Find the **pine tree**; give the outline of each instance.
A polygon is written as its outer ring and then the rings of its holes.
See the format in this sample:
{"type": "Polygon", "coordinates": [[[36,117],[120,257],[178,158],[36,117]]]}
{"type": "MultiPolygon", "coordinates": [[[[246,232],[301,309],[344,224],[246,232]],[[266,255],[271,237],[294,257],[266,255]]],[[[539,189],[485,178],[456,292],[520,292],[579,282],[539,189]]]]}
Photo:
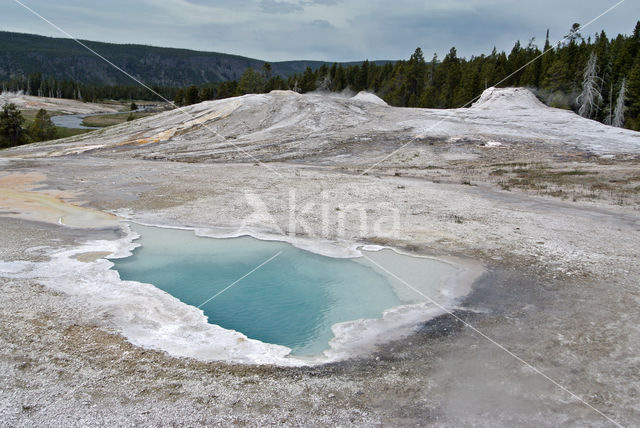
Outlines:
{"type": "Polygon", "coordinates": [[[631,72],[626,82],[627,83],[626,88],[626,118],[625,122],[630,129],[640,130],[640,59],[638,59],[631,72]]]}
{"type": "Polygon", "coordinates": [[[196,104],[196,103],[200,102],[198,90],[196,86],[190,86],[187,91],[185,97],[185,104],[188,105],[196,104]]]}
{"type": "Polygon", "coordinates": [[[178,106],[183,106],[184,104],[184,102],[185,94],[183,89],[179,89],[176,93],[173,100],[174,104],[178,106]]]}
{"type": "Polygon", "coordinates": [[[310,92],[316,90],[316,79],[315,74],[311,68],[312,67],[307,67],[304,72],[300,84],[300,89],[302,93],[310,92]]]}
{"type": "Polygon", "coordinates": [[[460,84],[456,87],[453,93],[452,103],[451,107],[455,108],[468,106],[469,101],[475,96],[475,89],[479,84],[479,70],[475,63],[469,63],[465,70],[462,72],[460,84]]]}
{"type": "Polygon", "coordinates": [[[17,108],[15,104],[11,103],[9,104],[5,104],[2,108],[2,112],[0,112],[0,147],[10,147],[23,144],[29,141],[24,131],[23,127],[24,119],[21,113],[17,108]]]}
{"type": "Polygon", "coordinates": [[[564,39],[566,42],[566,44],[574,44],[578,41],[583,39],[583,38],[580,32],[581,27],[579,23],[574,23],[569,31],[567,35],[565,35],[564,39]]]}
{"type": "Polygon", "coordinates": [[[542,58],[540,58],[541,52],[535,43],[535,38],[532,38],[529,42],[525,50],[525,57],[523,63],[517,67],[521,67],[528,64],[523,70],[520,80],[520,86],[533,87],[538,87],[540,82],[543,68],[542,58]]]}
{"type": "Polygon", "coordinates": [[[369,65],[369,61],[365,60],[361,66],[356,74],[356,78],[353,87],[354,91],[360,92],[359,91],[368,89],[369,85],[368,84],[368,78],[370,66],[369,65]]]}
{"type": "Polygon", "coordinates": [[[461,60],[457,56],[457,50],[453,47],[452,47],[441,63],[438,68],[443,77],[444,84],[439,95],[438,107],[447,108],[453,107],[453,96],[456,87],[461,80],[462,75],[461,70],[461,60]]]}
{"type": "Polygon", "coordinates": [[[30,137],[34,142],[39,141],[45,141],[55,139],[57,135],[57,129],[45,109],[39,109],[34,120],[28,128],[28,133],[30,137]]]}
{"type": "Polygon", "coordinates": [[[270,63],[266,62],[263,64],[262,71],[262,75],[265,82],[269,81],[271,79],[272,75],[272,67],[270,63]]]}
{"type": "Polygon", "coordinates": [[[213,88],[209,87],[204,87],[206,88],[202,88],[200,92],[199,97],[202,101],[205,101],[214,99],[214,92],[213,88]]]}
{"type": "Polygon", "coordinates": [[[550,32],[548,28],[546,31],[545,43],[543,48],[543,52],[547,52],[551,49],[550,38],[550,32]]]}
{"type": "Polygon", "coordinates": [[[603,102],[600,90],[600,79],[598,75],[597,58],[595,52],[592,52],[586,65],[583,75],[582,93],[575,99],[579,106],[578,114],[586,118],[591,118],[595,112],[599,109],[599,104],[603,102]]]}
{"type": "Polygon", "coordinates": [[[617,100],[611,125],[615,127],[623,127],[625,119],[624,117],[625,111],[626,79],[623,79],[620,90],[619,91],[617,100]]]}
{"type": "Polygon", "coordinates": [[[631,38],[629,40],[629,48],[630,54],[634,57],[637,55],[640,50],[640,21],[637,21],[634,31],[631,38]]]}
{"type": "MultiPolygon", "coordinates": [[[[254,94],[261,93],[264,88],[264,82],[263,75],[257,71],[252,68],[247,68],[240,79],[238,83],[238,90],[241,95],[248,94],[254,94]]],[[[187,98],[189,95],[187,93],[187,98]]]]}
{"type": "Polygon", "coordinates": [[[334,81],[335,81],[337,70],[338,65],[336,64],[338,63],[334,62],[331,67],[329,72],[331,80],[334,81]]]}
{"type": "Polygon", "coordinates": [[[386,101],[395,106],[406,106],[407,100],[406,73],[406,61],[398,61],[396,64],[390,77],[383,85],[380,92],[386,101]]]}
{"type": "Polygon", "coordinates": [[[611,46],[612,70],[611,75],[612,81],[620,81],[623,77],[628,76],[629,72],[634,65],[634,59],[629,50],[629,45],[623,37],[619,35],[617,38],[612,41],[611,46]]]}
{"type": "Polygon", "coordinates": [[[601,80],[601,94],[603,99],[611,101],[608,107],[603,109],[599,115],[596,115],[595,119],[600,120],[608,124],[610,124],[612,110],[611,106],[614,95],[612,92],[614,80],[612,78],[612,63],[611,59],[609,41],[604,31],[595,35],[594,50],[597,56],[599,64],[601,80]]]}
{"type": "Polygon", "coordinates": [[[235,95],[237,91],[238,82],[234,80],[231,81],[221,82],[218,87],[218,91],[217,95],[218,99],[226,98],[231,97],[235,95]]]}
{"type": "Polygon", "coordinates": [[[412,55],[407,63],[406,72],[406,80],[405,85],[408,90],[407,99],[407,106],[414,107],[418,105],[419,98],[424,88],[426,69],[426,65],[422,50],[418,47],[412,55]]]}
{"type": "Polygon", "coordinates": [[[333,87],[334,91],[340,92],[346,88],[345,75],[344,68],[340,65],[339,65],[336,70],[333,80],[333,87]]]}

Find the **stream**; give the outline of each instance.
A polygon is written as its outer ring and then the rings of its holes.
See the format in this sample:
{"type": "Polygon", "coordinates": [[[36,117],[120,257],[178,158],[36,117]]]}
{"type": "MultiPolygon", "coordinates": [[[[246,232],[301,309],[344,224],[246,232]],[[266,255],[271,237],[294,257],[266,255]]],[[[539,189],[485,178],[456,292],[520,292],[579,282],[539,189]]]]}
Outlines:
{"type": "MultiPolygon", "coordinates": [[[[97,116],[118,114],[127,113],[127,111],[123,112],[119,111],[120,112],[106,112],[86,114],[76,114],[62,115],[52,116],[51,118],[55,126],[61,127],[79,129],[102,129],[99,127],[90,127],[82,125],[82,122],[84,118],[92,116],[97,116]]],[[[134,111],[141,111],[139,109],[134,111]]]]}

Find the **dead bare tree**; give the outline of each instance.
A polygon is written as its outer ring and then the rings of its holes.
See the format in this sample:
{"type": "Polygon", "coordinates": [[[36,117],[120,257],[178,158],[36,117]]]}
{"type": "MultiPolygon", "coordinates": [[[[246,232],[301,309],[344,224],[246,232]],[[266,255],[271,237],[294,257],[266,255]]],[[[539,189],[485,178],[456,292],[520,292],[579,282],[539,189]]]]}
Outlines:
{"type": "Polygon", "coordinates": [[[579,106],[578,114],[583,117],[587,118],[591,118],[595,112],[599,109],[599,104],[602,103],[602,96],[600,92],[600,77],[598,76],[597,55],[593,51],[590,56],[586,67],[583,74],[582,93],[575,99],[579,106]]]}
{"type": "Polygon", "coordinates": [[[625,104],[626,88],[626,77],[622,82],[621,87],[619,91],[612,121],[612,126],[619,127],[623,127],[624,125],[625,104]]]}

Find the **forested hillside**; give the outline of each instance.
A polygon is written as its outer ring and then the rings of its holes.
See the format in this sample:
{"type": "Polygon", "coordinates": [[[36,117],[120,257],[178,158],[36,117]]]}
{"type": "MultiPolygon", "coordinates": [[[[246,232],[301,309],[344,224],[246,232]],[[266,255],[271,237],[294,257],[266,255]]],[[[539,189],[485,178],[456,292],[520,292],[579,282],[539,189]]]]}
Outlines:
{"type": "MultiPolygon", "coordinates": [[[[13,85],[22,84],[32,75],[40,72],[41,78],[75,82],[86,85],[129,85],[133,83],[130,78],[108,64],[73,40],[65,38],[53,38],[36,35],[0,31],[0,81],[8,82],[13,80],[13,85]]],[[[266,61],[228,54],[130,44],[116,44],[88,41],[81,41],[86,45],[150,86],[165,87],[175,87],[196,84],[203,84],[238,79],[248,67],[260,68],[266,61]]],[[[316,68],[324,63],[320,61],[287,61],[272,63],[273,73],[285,77],[304,70],[308,66],[316,68]]]]}
{"type": "MultiPolygon", "coordinates": [[[[353,64],[294,62],[269,64],[262,61],[224,55],[213,61],[232,62],[238,67],[228,74],[218,74],[218,68],[195,62],[186,67],[188,58],[197,58],[205,53],[168,49],[163,51],[179,52],[183,59],[176,54],[171,61],[160,56],[160,48],[144,48],[158,51],[151,64],[158,68],[156,72],[165,77],[180,64],[195,73],[189,77],[184,70],[179,81],[189,82],[181,88],[167,83],[172,80],[143,80],[165,97],[180,105],[252,93],[268,92],[274,89],[289,89],[302,93],[320,90],[335,92],[368,90],[374,92],[391,105],[406,107],[454,108],[467,106],[489,86],[521,86],[530,88],[548,105],[573,110],[585,117],[617,126],[640,130],[640,21],[630,35],[621,35],[611,38],[603,31],[592,37],[580,34],[578,24],[574,24],[562,42],[555,46],[551,46],[548,33],[543,46],[538,46],[533,38],[525,45],[518,41],[508,53],[496,51],[469,58],[459,57],[454,46],[444,58],[433,57],[426,60],[421,49],[416,49],[409,59],[395,62],[383,61],[353,64]],[[299,66],[306,67],[295,73],[291,72],[299,66]]],[[[139,85],[126,84],[106,85],[56,77],[58,72],[46,68],[2,82],[4,90],[22,90],[35,95],[76,98],[92,101],[107,98],[130,99],[158,99],[155,95],[139,85]]],[[[133,67],[125,58],[122,62],[128,70],[133,67]]],[[[95,44],[102,48],[122,45],[95,44]]],[[[139,48],[131,45],[131,53],[139,48]]],[[[84,65],[78,64],[78,74],[84,65]]],[[[127,76],[118,76],[120,82],[127,76]]]]}

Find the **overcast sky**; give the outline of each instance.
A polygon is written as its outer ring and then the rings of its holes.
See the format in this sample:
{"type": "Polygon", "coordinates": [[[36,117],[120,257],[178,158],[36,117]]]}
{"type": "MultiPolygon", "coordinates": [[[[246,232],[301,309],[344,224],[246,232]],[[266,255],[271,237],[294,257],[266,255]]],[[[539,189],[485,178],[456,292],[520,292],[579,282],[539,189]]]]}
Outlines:
{"type": "MultiPolygon", "coordinates": [[[[272,61],[303,59],[342,61],[370,59],[406,59],[420,45],[428,60],[435,51],[442,57],[454,45],[461,56],[489,53],[494,45],[500,50],[509,50],[517,39],[526,44],[533,36],[542,47],[546,28],[550,29],[552,41],[561,39],[574,22],[587,23],[620,0],[542,0],[530,1],[508,0],[426,0],[420,1],[398,0],[107,0],[100,1],[74,0],[19,0],[75,37],[85,39],[121,43],[134,43],[230,53],[272,61]]],[[[12,0],[1,0],[0,5],[0,29],[59,37],[63,35],[12,0]]],[[[625,33],[630,34],[640,16],[640,1],[626,0],[618,7],[592,24],[582,34],[586,36],[604,29],[609,36],[625,33]]]]}

